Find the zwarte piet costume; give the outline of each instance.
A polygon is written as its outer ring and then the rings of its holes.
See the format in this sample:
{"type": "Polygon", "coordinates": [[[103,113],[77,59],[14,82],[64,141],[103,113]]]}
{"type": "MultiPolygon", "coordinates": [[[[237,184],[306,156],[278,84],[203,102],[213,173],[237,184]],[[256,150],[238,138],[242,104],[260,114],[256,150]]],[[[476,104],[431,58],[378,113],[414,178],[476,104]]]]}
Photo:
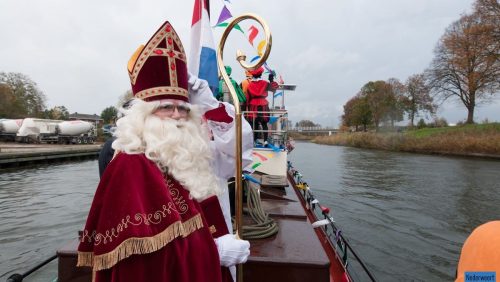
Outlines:
{"type": "MultiPolygon", "coordinates": [[[[258,130],[259,124],[262,128],[264,141],[267,141],[268,132],[267,134],[268,127],[267,124],[269,121],[270,116],[269,111],[270,111],[267,99],[268,91],[273,91],[277,89],[278,85],[276,82],[271,82],[264,80],[260,79],[261,76],[265,68],[261,67],[255,70],[249,72],[253,77],[253,79],[249,81],[246,91],[247,99],[247,105],[249,112],[246,117],[252,125],[254,130],[258,130]]],[[[258,134],[254,133],[254,140],[257,140],[258,134]]]]}

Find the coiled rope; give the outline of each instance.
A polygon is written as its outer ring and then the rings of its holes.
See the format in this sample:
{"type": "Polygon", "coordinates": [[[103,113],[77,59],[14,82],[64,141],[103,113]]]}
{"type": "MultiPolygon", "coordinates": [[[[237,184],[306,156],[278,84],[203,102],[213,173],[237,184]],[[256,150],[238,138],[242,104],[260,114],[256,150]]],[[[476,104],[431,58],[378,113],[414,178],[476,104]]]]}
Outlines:
{"type": "Polygon", "coordinates": [[[271,236],[276,234],[279,230],[278,226],[274,219],[270,218],[268,214],[263,210],[259,190],[259,184],[248,181],[244,181],[243,185],[247,192],[247,208],[244,208],[244,212],[248,213],[251,217],[255,223],[254,225],[245,225],[242,227],[243,239],[260,239],[267,238],[271,236]]]}

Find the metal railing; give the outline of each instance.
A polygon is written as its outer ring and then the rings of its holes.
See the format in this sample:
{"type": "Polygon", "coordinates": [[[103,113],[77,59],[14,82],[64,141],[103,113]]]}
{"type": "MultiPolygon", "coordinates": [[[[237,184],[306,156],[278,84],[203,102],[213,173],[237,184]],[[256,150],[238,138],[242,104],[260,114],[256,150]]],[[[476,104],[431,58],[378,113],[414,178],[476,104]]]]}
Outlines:
{"type": "Polygon", "coordinates": [[[285,110],[272,110],[268,111],[242,111],[243,115],[250,124],[252,128],[254,133],[262,133],[267,132],[270,140],[264,140],[279,147],[285,145],[288,138],[288,130],[289,126],[288,117],[288,112],[285,110]],[[268,130],[257,128],[257,124],[255,122],[255,118],[250,118],[249,114],[251,115],[263,117],[268,119],[268,130]]]}
{"type": "Polygon", "coordinates": [[[7,278],[6,282],[22,282],[24,278],[25,278],[34,272],[46,265],[52,261],[57,258],[57,254],[54,254],[54,255],[48,258],[42,262],[37,265],[33,267],[27,271],[21,274],[17,273],[15,273],[11,275],[7,278]]]}

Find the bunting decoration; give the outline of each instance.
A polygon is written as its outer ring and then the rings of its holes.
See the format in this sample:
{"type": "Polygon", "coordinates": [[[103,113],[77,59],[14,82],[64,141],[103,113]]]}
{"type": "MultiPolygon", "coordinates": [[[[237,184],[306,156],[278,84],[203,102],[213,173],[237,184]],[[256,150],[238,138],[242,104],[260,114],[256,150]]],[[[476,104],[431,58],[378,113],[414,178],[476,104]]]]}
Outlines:
{"type": "Polygon", "coordinates": [[[222,10],[219,16],[219,18],[217,22],[217,26],[218,25],[223,22],[227,20],[228,19],[232,18],[232,15],[226,6],[224,5],[222,10]]]}
{"type": "Polygon", "coordinates": [[[256,37],[259,31],[258,30],[253,24],[249,29],[250,34],[249,35],[249,41],[253,47],[253,44],[254,46],[253,41],[256,37]]]}
{"type": "Polygon", "coordinates": [[[271,144],[267,144],[265,148],[254,148],[252,153],[253,161],[251,165],[250,164],[251,169],[267,174],[276,175],[286,175],[286,158],[287,152],[279,147],[275,146],[271,144]],[[277,166],[280,164],[285,164],[282,166],[277,166]]]}
{"type": "Polygon", "coordinates": [[[261,184],[261,182],[257,179],[250,175],[251,174],[244,173],[243,176],[246,179],[244,180],[248,180],[257,184],[261,184]]]}
{"type": "Polygon", "coordinates": [[[263,51],[262,53],[264,47],[266,43],[266,42],[267,41],[263,40],[258,44],[257,51],[258,55],[261,56],[263,55],[263,51]]]}
{"type": "MultiPolygon", "coordinates": [[[[224,4],[219,16],[217,23],[214,27],[226,27],[230,24],[226,20],[233,18],[232,14],[226,5],[224,4]]],[[[253,25],[248,29],[248,35],[247,39],[252,46],[254,46],[254,41],[259,33],[258,28],[253,25]]],[[[266,42],[265,40],[261,40],[257,46],[256,51],[258,55],[252,58],[250,62],[254,62],[262,57],[264,49],[266,42]]],[[[263,66],[269,74],[275,72],[270,68],[266,62],[263,66]]],[[[247,36],[244,30],[237,24],[233,27],[238,30],[247,36]]],[[[282,78],[280,74],[278,82],[280,84],[284,83],[282,78]]],[[[223,0],[225,2],[232,3],[228,0],[223,0]]],[[[208,0],[201,0],[197,2],[203,2],[208,0]]],[[[196,1],[195,3],[195,11],[196,9],[196,1]]],[[[194,14],[193,16],[193,24],[194,22],[194,14]]]]}
{"type": "MultiPolygon", "coordinates": [[[[226,27],[230,24],[226,22],[224,22],[219,24],[218,24],[214,27],[226,27]]],[[[234,29],[236,29],[243,33],[244,35],[244,33],[243,29],[238,25],[240,24],[236,24],[234,27],[234,29]]]]}
{"type": "Polygon", "coordinates": [[[256,56],[252,58],[250,62],[253,62],[261,58],[260,56],[256,56]]]}
{"type": "Polygon", "coordinates": [[[257,152],[255,152],[251,153],[262,161],[267,161],[268,159],[268,157],[271,157],[272,159],[273,155],[272,154],[267,157],[262,154],[257,152]]]}
{"type": "Polygon", "coordinates": [[[272,73],[273,73],[273,72],[267,64],[268,63],[265,63],[263,64],[264,68],[268,71],[266,72],[272,73]]]}
{"type": "Polygon", "coordinates": [[[195,0],[193,14],[191,32],[191,48],[190,52],[189,65],[188,67],[189,71],[197,75],[198,77],[207,81],[213,93],[218,93],[218,72],[215,47],[213,36],[210,24],[208,5],[208,0],[195,0]]]}
{"type": "Polygon", "coordinates": [[[280,84],[284,84],[284,81],[280,73],[279,78],[278,84],[279,83],[280,84]]]}

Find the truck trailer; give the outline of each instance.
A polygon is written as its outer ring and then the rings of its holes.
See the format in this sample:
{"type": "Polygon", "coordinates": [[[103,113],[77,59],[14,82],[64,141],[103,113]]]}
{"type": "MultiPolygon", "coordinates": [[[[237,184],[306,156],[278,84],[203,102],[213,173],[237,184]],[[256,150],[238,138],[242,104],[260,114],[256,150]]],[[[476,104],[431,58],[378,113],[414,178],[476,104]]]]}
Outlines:
{"type": "Polygon", "coordinates": [[[66,144],[93,144],[96,139],[95,128],[92,123],[80,120],[73,120],[67,121],[30,118],[25,118],[16,135],[16,141],[26,143],[43,143],[66,144]]]}

